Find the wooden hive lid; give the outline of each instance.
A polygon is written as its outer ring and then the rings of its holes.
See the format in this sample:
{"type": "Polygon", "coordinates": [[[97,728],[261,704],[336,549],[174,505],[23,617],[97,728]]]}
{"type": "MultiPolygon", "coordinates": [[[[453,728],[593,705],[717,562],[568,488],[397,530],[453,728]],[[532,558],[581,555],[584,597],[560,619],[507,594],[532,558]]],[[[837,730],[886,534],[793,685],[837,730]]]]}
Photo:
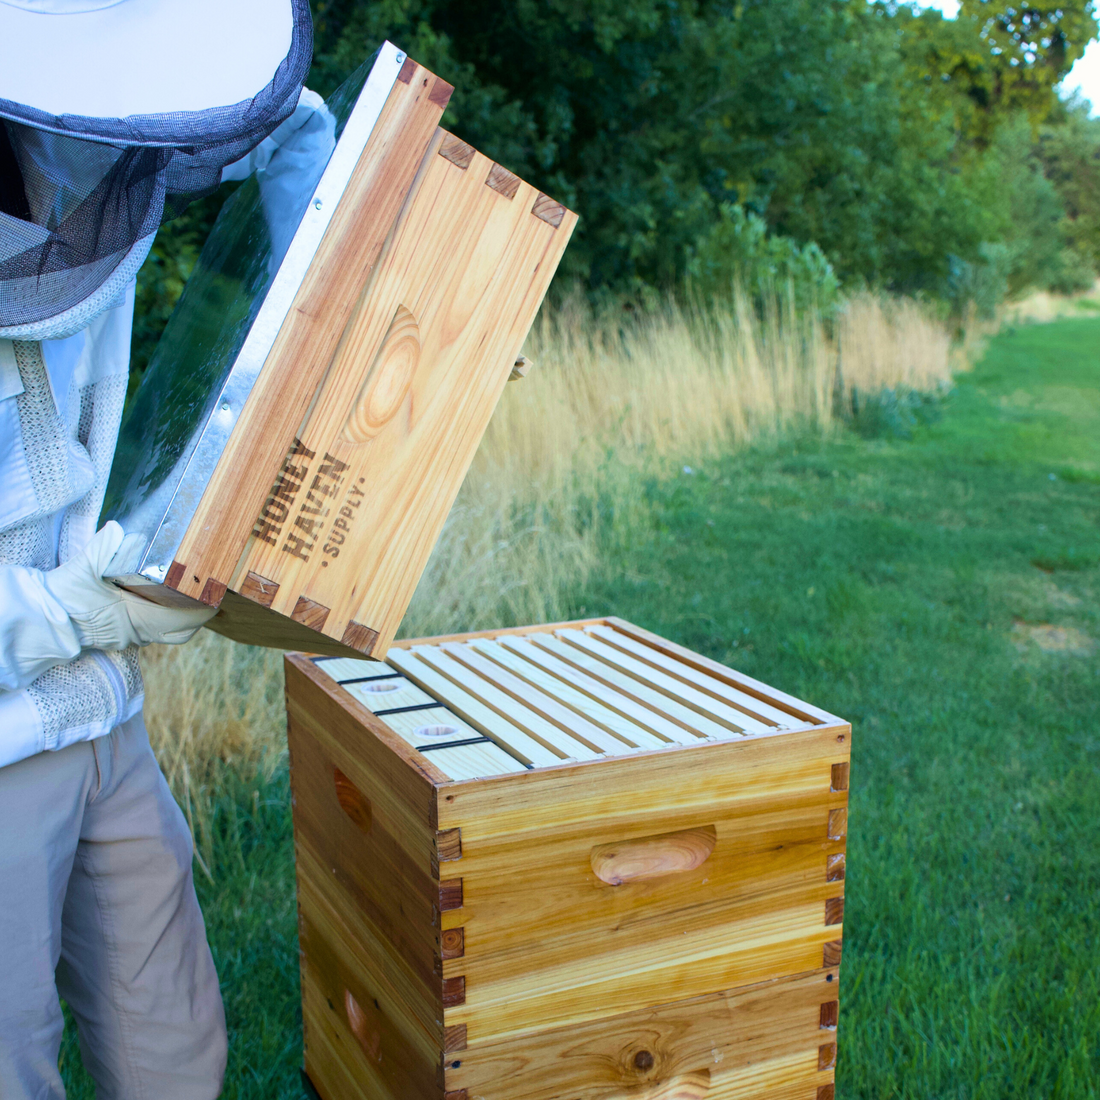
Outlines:
{"type": "Polygon", "coordinates": [[[267,226],[271,198],[253,178],[227,200],[123,424],[105,512],[129,533],[144,534],[144,547],[111,564],[110,579],[161,604],[219,608],[209,628],[241,642],[333,654],[387,652],[574,227],[577,216],[437,125],[453,88],[388,43],[330,104],[336,142],[325,164],[316,149],[311,173],[294,174],[297,227],[289,236],[267,226]]]}
{"type": "Polygon", "coordinates": [[[403,642],[390,648],[383,663],[340,658],[315,657],[316,665],[451,780],[460,781],[710,743],[763,737],[843,723],[839,718],[622,620],[613,618],[403,642]]]}

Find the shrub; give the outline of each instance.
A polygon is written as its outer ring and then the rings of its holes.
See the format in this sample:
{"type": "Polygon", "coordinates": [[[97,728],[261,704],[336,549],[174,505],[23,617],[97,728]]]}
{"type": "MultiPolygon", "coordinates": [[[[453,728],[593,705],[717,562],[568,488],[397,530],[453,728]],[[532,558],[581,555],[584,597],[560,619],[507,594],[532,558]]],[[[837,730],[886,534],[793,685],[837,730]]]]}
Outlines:
{"type": "Polygon", "coordinates": [[[707,301],[729,302],[738,286],[747,291],[758,305],[777,292],[791,294],[797,310],[817,307],[825,315],[833,313],[838,301],[839,284],[830,262],[814,242],[802,245],[788,237],[769,235],[765,220],[736,204],[729,203],[721,205],[719,220],[696,243],[689,253],[686,276],[692,293],[707,301]]]}

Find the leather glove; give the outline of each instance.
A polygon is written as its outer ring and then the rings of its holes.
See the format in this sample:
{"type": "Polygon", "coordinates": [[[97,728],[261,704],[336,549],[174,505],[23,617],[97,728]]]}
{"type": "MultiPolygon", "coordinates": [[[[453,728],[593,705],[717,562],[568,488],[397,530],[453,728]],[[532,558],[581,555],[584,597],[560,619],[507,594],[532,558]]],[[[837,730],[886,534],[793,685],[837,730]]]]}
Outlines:
{"type": "Polygon", "coordinates": [[[82,552],[44,576],[45,587],[69,615],[77,631],[81,648],[119,650],[135,644],[141,646],[153,643],[176,644],[188,641],[217,611],[211,608],[185,609],[164,607],[122,589],[102,579],[111,562],[127,540],[140,540],[140,535],[125,536],[119,523],[110,520],[92,539],[82,552]]]}

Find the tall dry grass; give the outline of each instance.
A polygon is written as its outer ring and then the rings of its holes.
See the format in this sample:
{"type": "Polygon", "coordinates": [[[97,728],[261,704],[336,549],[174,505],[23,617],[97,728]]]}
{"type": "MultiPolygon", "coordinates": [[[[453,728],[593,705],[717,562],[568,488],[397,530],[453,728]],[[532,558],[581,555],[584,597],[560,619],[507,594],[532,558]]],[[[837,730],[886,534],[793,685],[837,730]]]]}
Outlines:
{"type": "MultiPolygon", "coordinates": [[[[596,566],[606,514],[627,528],[642,507],[640,477],[674,461],[695,461],[790,431],[832,432],[849,395],[901,388],[928,391],[950,383],[951,343],[944,325],[918,303],[863,294],[850,299],[832,324],[777,298],[760,315],[743,295],[726,311],[690,310],[672,303],[639,319],[596,318],[578,297],[540,316],[525,349],[537,365],[525,380],[507,387],[408,611],[402,630],[406,637],[557,618],[596,566]]],[[[183,649],[149,649],[144,656],[148,697],[146,717],[162,765],[189,814],[203,852],[211,826],[212,796],[226,767],[270,776],[280,764],[285,745],[280,654],[237,646],[206,633],[183,649]]]]}
{"type": "Polygon", "coordinates": [[[1064,295],[1042,290],[1032,291],[1017,300],[1006,303],[1001,310],[1001,320],[1006,323],[1021,324],[1046,323],[1066,317],[1082,315],[1083,309],[1094,313],[1100,306],[1100,278],[1090,289],[1073,295],[1064,295]]]}

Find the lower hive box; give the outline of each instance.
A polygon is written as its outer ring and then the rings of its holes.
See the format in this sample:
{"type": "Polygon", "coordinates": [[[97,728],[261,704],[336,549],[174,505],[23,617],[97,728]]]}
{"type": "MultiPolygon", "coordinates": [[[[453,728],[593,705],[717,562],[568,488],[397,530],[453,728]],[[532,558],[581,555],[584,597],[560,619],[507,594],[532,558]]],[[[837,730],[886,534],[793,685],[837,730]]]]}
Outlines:
{"type": "Polygon", "coordinates": [[[287,658],[287,700],[297,862],[306,1074],[322,1100],[748,1100],[832,1100],[844,900],[850,725],[832,715],[618,619],[601,619],[399,643],[380,662],[296,655],[287,658]]]}

